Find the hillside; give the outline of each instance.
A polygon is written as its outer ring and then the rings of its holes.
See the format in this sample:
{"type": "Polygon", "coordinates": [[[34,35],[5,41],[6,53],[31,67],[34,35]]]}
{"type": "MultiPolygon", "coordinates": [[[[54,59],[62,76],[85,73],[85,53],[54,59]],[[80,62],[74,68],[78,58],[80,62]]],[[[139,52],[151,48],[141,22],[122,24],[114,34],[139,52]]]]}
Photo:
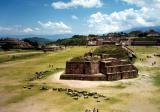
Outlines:
{"type": "Polygon", "coordinates": [[[40,45],[44,45],[49,43],[53,41],[50,40],[45,38],[35,37],[32,37],[28,38],[24,38],[23,41],[29,42],[36,43],[40,45]]]}
{"type": "Polygon", "coordinates": [[[61,34],[47,35],[36,35],[32,34],[28,35],[10,35],[4,34],[0,34],[0,37],[8,37],[22,39],[32,37],[36,37],[43,38],[53,41],[55,41],[59,39],[63,39],[72,37],[74,34],[61,34]]]}
{"type": "Polygon", "coordinates": [[[130,32],[139,30],[140,31],[147,31],[151,29],[155,30],[156,31],[160,32],[160,26],[151,26],[149,27],[140,27],[134,28],[124,31],[125,32],[129,33],[130,32]]]}

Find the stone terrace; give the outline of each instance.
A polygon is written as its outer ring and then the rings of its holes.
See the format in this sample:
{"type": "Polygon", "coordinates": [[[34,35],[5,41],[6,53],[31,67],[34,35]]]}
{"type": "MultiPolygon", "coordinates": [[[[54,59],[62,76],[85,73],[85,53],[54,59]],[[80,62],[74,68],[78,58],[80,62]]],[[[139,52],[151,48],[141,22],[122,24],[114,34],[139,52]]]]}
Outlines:
{"type": "Polygon", "coordinates": [[[73,80],[91,80],[96,81],[100,80],[105,81],[103,80],[110,81],[125,79],[134,78],[138,76],[138,71],[135,66],[128,61],[126,60],[121,60],[114,58],[108,58],[106,59],[105,59],[97,61],[68,61],[66,64],[66,69],[65,74],[61,75],[60,78],[60,79],[73,80]]]}

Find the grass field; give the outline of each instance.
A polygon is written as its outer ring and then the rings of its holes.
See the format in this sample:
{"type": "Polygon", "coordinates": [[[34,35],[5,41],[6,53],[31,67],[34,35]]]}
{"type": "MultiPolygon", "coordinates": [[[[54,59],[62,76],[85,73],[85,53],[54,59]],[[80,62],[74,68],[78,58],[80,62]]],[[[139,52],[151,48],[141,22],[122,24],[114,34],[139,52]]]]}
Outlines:
{"type": "Polygon", "coordinates": [[[17,52],[13,53],[15,52],[10,52],[6,53],[4,52],[0,54],[0,63],[6,62],[9,61],[14,61],[27,58],[32,58],[32,57],[44,54],[42,51],[37,51],[33,52],[35,51],[25,52],[21,51],[23,52],[17,52]]]}
{"type": "Polygon", "coordinates": [[[65,50],[56,52],[50,52],[45,54],[41,52],[32,51],[28,52],[24,51],[20,51],[0,52],[0,59],[6,60],[0,63],[0,112],[28,112],[26,111],[35,112],[82,112],[86,109],[98,108],[100,112],[160,112],[160,70],[160,57],[153,56],[155,54],[160,54],[160,48],[156,47],[129,47],[136,53],[137,57],[135,64],[138,67],[140,76],[134,79],[110,82],[104,82],[76,81],[60,81],[56,79],[58,74],[59,70],[58,68],[65,69],[65,62],[73,57],[81,55],[91,50],[95,49],[95,47],[84,47],[81,46],[77,47],[70,47],[65,50]],[[71,88],[79,90],[91,91],[92,92],[97,92],[106,96],[109,100],[100,99],[99,98],[100,102],[92,98],[75,100],[64,93],[54,92],[50,89],[45,91],[40,90],[41,85],[51,88],[56,87],[71,88]],[[28,79],[34,76],[35,72],[45,71],[43,70],[51,70],[52,72],[46,77],[33,81],[29,82],[28,79]],[[18,55],[16,59],[12,60],[4,59],[8,56],[12,56],[13,55],[18,55]],[[30,90],[22,87],[27,85],[32,86],[30,90]],[[40,53],[33,56],[32,55],[33,52],[40,53]],[[154,65],[151,65],[154,61],[158,62],[154,65]],[[28,59],[26,55],[31,55],[28,59]],[[152,58],[147,58],[148,54],[152,58]],[[139,60],[143,57],[143,61],[139,60]],[[52,68],[48,67],[52,64],[52,68]]]}

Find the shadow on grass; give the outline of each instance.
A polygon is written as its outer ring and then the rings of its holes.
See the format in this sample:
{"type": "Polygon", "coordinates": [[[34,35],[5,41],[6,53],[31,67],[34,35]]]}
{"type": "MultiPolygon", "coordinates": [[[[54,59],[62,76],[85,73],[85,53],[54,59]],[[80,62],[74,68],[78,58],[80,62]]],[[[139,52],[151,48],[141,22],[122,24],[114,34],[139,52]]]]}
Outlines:
{"type": "Polygon", "coordinates": [[[153,82],[155,86],[160,87],[160,74],[157,75],[153,77],[153,82]]]}

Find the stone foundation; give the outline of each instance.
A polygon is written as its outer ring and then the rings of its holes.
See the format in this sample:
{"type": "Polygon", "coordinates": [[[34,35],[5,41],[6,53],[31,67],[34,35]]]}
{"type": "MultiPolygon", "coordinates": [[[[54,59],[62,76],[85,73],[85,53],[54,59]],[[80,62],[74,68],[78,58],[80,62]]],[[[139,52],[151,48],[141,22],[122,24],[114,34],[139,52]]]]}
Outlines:
{"type": "Polygon", "coordinates": [[[106,75],[100,74],[88,75],[84,74],[86,75],[82,74],[75,74],[77,75],[73,74],[64,74],[60,76],[60,79],[71,80],[82,80],[95,81],[103,81],[107,80],[107,79],[106,75]]]}
{"type": "Polygon", "coordinates": [[[68,61],[66,64],[66,69],[65,74],[61,75],[60,78],[60,79],[73,80],[82,80],[99,81],[111,81],[125,79],[134,78],[138,76],[138,71],[134,65],[129,62],[125,60],[120,60],[113,58],[109,58],[105,60],[95,61],[78,61],[76,62],[72,61],[68,61]]]}

